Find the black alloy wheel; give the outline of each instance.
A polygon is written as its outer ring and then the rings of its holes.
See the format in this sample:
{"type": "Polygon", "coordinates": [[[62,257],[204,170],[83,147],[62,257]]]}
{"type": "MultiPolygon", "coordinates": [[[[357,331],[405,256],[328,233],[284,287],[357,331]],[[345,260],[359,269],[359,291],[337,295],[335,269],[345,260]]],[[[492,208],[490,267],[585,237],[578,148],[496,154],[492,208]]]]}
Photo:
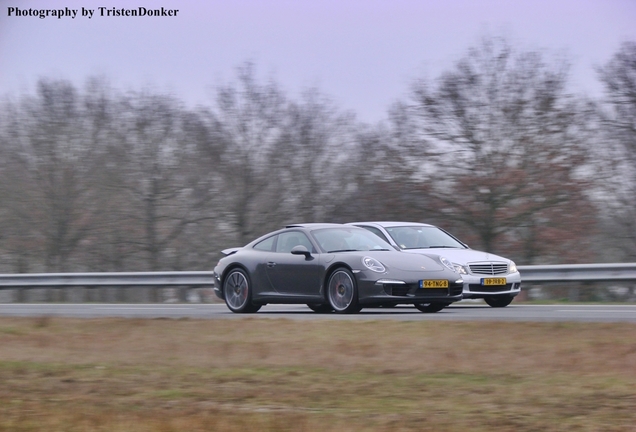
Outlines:
{"type": "Polygon", "coordinates": [[[362,309],[358,303],[358,295],[356,282],[352,273],[347,268],[338,268],[330,275],[327,286],[327,295],[330,305],[336,313],[354,313],[358,312],[362,309]]]}
{"type": "Polygon", "coordinates": [[[244,270],[237,268],[232,270],[225,278],[223,286],[223,292],[226,304],[231,311],[237,313],[253,313],[258,311],[262,307],[259,305],[253,304],[251,300],[252,294],[249,276],[244,270]]]}

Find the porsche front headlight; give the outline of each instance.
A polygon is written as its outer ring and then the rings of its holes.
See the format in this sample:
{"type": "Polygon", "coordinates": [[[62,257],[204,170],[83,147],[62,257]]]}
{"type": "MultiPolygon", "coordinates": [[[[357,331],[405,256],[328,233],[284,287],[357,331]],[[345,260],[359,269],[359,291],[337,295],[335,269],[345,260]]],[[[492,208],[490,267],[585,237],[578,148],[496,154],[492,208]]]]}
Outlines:
{"type": "Polygon", "coordinates": [[[375,272],[382,273],[386,271],[385,267],[379,261],[374,258],[367,256],[365,256],[362,260],[363,265],[367,268],[375,272]]]}
{"type": "Polygon", "coordinates": [[[468,274],[467,270],[466,269],[463,265],[455,263],[453,263],[447,258],[443,256],[439,257],[441,263],[446,267],[451,270],[460,274],[460,275],[464,275],[468,274]]]}
{"type": "Polygon", "coordinates": [[[439,258],[441,263],[447,268],[452,271],[457,272],[457,270],[455,267],[446,257],[440,256],[439,258]]]}

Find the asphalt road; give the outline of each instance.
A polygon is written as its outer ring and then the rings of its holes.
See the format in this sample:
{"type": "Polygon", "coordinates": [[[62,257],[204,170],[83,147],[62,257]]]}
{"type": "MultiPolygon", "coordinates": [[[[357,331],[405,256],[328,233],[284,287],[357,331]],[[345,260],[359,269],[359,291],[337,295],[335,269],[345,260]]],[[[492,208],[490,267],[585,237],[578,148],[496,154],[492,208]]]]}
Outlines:
{"type": "Polygon", "coordinates": [[[96,304],[32,304],[12,303],[0,304],[0,316],[13,316],[28,317],[51,316],[83,318],[117,317],[128,318],[144,318],[148,319],[165,318],[177,319],[181,318],[204,319],[282,318],[297,320],[335,319],[340,320],[392,320],[415,321],[421,320],[474,321],[581,322],[627,322],[636,323],[636,304],[624,305],[531,305],[520,303],[514,303],[505,308],[494,308],[481,304],[459,302],[437,313],[425,314],[412,307],[400,306],[393,308],[372,308],[364,309],[358,314],[347,315],[314,313],[304,305],[267,305],[255,314],[235,314],[229,311],[224,304],[96,304]]]}

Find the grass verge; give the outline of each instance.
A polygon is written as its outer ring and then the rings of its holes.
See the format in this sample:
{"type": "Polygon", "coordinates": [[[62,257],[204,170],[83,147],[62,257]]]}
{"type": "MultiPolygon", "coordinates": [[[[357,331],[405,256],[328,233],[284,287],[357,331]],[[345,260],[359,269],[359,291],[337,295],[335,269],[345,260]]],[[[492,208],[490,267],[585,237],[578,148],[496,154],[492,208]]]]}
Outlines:
{"type": "Polygon", "coordinates": [[[283,319],[201,320],[178,320],[23,318],[0,318],[0,431],[296,431],[635,431],[636,419],[636,325],[624,324],[556,323],[329,321],[301,322],[283,319]]]}

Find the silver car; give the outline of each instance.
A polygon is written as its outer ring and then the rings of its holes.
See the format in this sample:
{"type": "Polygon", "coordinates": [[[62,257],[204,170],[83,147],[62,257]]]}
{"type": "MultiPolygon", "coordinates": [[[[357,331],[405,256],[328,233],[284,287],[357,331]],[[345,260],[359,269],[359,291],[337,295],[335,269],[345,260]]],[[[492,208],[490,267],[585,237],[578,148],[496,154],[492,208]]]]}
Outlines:
{"type": "Polygon", "coordinates": [[[491,307],[507,307],[521,291],[521,277],[514,262],[506,258],[489,253],[471,249],[465,244],[441,228],[429,224],[408,222],[354,222],[349,224],[367,229],[397,248],[406,252],[443,256],[448,259],[464,279],[463,299],[483,299],[491,307]]]}

